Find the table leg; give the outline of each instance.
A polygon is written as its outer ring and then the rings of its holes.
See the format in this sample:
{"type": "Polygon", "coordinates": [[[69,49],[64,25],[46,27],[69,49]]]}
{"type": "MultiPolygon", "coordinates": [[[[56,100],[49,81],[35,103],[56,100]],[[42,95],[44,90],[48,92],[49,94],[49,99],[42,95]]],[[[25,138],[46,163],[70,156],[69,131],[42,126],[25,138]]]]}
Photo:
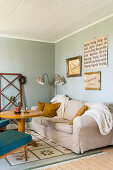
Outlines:
{"type": "MultiPolygon", "coordinates": [[[[18,119],[18,131],[23,132],[25,132],[25,119],[18,119]]],[[[37,141],[32,140],[32,142],[29,142],[33,145],[31,146],[37,147],[39,145],[35,142],[37,141]]]]}
{"type": "Polygon", "coordinates": [[[18,131],[21,132],[25,132],[25,119],[18,119],[18,131]]]}

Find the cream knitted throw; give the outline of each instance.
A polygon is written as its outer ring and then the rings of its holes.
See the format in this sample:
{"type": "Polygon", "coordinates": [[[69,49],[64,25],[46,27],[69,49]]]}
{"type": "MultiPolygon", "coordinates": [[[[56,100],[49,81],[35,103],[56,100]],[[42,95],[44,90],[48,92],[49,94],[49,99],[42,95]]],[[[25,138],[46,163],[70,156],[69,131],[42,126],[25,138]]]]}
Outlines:
{"type": "Polygon", "coordinates": [[[97,123],[101,134],[103,135],[107,135],[110,131],[112,128],[112,115],[108,108],[103,104],[96,104],[92,106],[92,108],[85,112],[84,115],[88,115],[94,118],[97,123]]]}
{"type": "Polygon", "coordinates": [[[51,103],[55,103],[60,102],[61,104],[58,110],[57,111],[57,116],[59,117],[63,117],[64,112],[66,107],[69,100],[69,98],[64,95],[61,95],[59,94],[55,96],[51,101],[51,103]]]}

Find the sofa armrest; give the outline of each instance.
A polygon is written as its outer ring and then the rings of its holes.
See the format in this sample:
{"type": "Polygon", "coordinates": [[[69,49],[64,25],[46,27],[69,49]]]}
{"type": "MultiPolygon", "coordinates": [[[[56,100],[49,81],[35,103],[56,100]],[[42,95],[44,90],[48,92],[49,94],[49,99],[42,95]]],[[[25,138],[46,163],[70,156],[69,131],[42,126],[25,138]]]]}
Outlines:
{"type": "Polygon", "coordinates": [[[33,106],[32,105],[31,110],[37,110],[38,106],[33,106]]]}
{"type": "Polygon", "coordinates": [[[91,127],[95,128],[96,127],[97,129],[98,126],[96,122],[91,116],[83,115],[84,116],[79,116],[74,119],[73,124],[73,131],[74,133],[74,129],[79,128],[79,129],[86,128],[91,128],[91,127]]]}

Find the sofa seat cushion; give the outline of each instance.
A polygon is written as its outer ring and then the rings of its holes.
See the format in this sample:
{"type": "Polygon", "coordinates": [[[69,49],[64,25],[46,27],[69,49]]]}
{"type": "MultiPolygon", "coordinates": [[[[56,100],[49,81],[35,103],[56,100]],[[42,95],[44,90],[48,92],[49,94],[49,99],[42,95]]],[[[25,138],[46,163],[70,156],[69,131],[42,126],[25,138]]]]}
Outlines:
{"type": "Polygon", "coordinates": [[[42,116],[38,117],[35,117],[31,119],[39,124],[42,124],[42,116]]]}
{"type": "Polygon", "coordinates": [[[72,134],[73,132],[73,126],[68,123],[56,123],[55,125],[55,129],[62,132],[72,134]]]}
{"type": "Polygon", "coordinates": [[[75,115],[78,111],[84,104],[84,102],[76,100],[69,100],[65,110],[63,118],[68,120],[72,120],[75,115]]]}
{"type": "Polygon", "coordinates": [[[63,118],[54,117],[52,118],[46,117],[42,117],[42,124],[50,127],[55,129],[55,124],[58,123],[69,123],[69,121],[68,120],[64,120],[63,118]]]}

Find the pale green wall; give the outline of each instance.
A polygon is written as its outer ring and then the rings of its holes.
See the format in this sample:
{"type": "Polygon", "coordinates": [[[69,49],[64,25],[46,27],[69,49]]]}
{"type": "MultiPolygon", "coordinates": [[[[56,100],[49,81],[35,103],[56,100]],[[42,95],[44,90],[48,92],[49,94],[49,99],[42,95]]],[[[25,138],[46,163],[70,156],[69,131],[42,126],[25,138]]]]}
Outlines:
{"type": "Polygon", "coordinates": [[[86,101],[105,101],[111,103],[113,103],[113,18],[111,18],[107,20],[93,26],[87,29],[69,37],[55,44],[55,72],[59,74],[62,74],[66,79],[67,83],[64,85],[60,87],[58,87],[58,93],[65,94],[74,99],[86,101]],[[106,35],[106,33],[109,37],[108,54],[108,66],[107,68],[91,70],[89,71],[101,71],[101,91],[85,90],[84,82],[84,78],[83,59],[83,43],[86,41],[94,39],[96,37],[100,37],[106,35]],[[74,57],[79,55],[82,55],[82,77],[77,77],[67,78],[66,75],[66,58],[74,57]]]}
{"type": "Polygon", "coordinates": [[[37,84],[36,79],[39,75],[44,73],[48,73],[49,77],[52,79],[54,75],[54,49],[54,44],[48,43],[35,42],[33,41],[21,40],[6,38],[0,38],[0,72],[11,73],[21,73],[27,77],[27,83],[24,87],[26,103],[29,109],[32,105],[37,105],[37,101],[49,101],[49,86],[42,86],[37,84]]]}

